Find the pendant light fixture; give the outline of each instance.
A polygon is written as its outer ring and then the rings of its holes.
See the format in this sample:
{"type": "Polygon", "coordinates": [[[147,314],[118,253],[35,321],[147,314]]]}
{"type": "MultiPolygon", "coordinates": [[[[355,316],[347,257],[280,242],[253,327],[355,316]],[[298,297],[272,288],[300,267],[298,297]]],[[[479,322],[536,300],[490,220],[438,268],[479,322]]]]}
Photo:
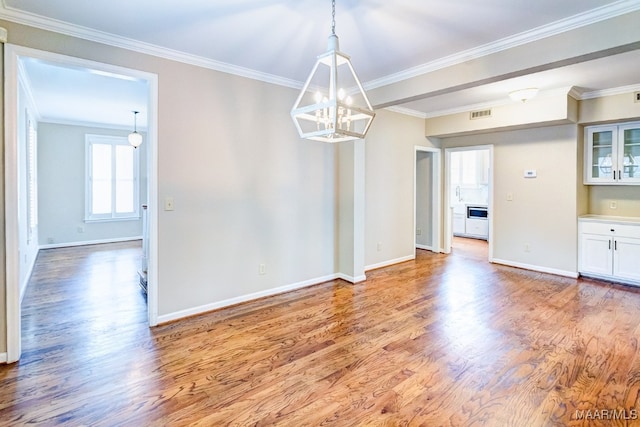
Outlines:
{"type": "Polygon", "coordinates": [[[137,132],[137,117],[138,111],[133,111],[134,115],[134,131],[128,135],[128,142],[135,148],[139,147],[142,143],[143,139],[141,134],[137,132]]]}
{"type": "Polygon", "coordinates": [[[535,97],[540,89],[536,88],[531,88],[527,88],[514,91],[509,93],[509,97],[515,101],[520,101],[524,103],[529,100],[535,97]]]}
{"type": "Polygon", "coordinates": [[[331,143],[364,138],[374,117],[375,113],[353,68],[349,56],[339,51],[339,42],[335,30],[335,0],[332,0],[332,22],[327,51],[319,56],[291,111],[291,115],[301,138],[331,143]]]}

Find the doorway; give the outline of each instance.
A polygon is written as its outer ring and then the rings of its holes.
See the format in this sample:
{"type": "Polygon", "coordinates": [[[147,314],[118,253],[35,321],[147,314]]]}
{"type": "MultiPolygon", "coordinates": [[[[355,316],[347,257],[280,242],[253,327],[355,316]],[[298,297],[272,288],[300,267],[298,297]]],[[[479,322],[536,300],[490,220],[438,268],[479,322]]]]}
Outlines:
{"type": "Polygon", "coordinates": [[[150,326],[157,325],[157,140],[158,80],[157,75],[137,70],[120,67],[8,44],[5,47],[5,216],[6,250],[6,301],[7,323],[7,363],[15,362],[20,358],[21,348],[21,300],[20,278],[25,276],[24,267],[21,263],[20,240],[22,221],[19,221],[20,191],[20,183],[24,175],[19,154],[20,129],[18,101],[20,84],[19,69],[21,61],[25,59],[44,61],[65,67],[84,70],[106,76],[117,76],[145,82],[147,86],[146,105],[148,122],[147,131],[147,177],[148,233],[148,276],[147,319],[150,326]]]}
{"type": "Polygon", "coordinates": [[[445,149],[445,186],[444,191],[445,225],[444,252],[449,253],[456,244],[463,248],[476,247],[483,244],[483,240],[487,242],[486,258],[491,261],[493,257],[493,152],[493,145],[450,148],[445,149]],[[466,239],[474,239],[480,241],[470,245],[466,244],[466,239]]]}
{"type": "Polygon", "coordinates": [[[414,165],[414,248],[428,250],[436,253],[441,252],[441,161],[441,150],[437,148],[416,146],[415,150],[414,165]]]}

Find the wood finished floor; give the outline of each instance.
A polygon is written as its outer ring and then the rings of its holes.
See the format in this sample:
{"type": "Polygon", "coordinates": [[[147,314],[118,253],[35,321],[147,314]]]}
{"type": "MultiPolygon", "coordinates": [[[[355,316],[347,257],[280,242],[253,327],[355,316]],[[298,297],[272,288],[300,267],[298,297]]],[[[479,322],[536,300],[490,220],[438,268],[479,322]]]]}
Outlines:
{"type": "Polygon", "coordinates": [[[486,259],[486,241],[456,240],[451,256],[418,251],[416,260],[369,272],[367,281],[356,285],[335,281],[150,329],[146,325],[145,302],[136,282],[138,244],[122,244],[42,251],[23,304],[23,357],[18,364],[0,366],[0,425],[137,426],[225,425],[242,426],[398,426],[473,426],[638,425],[637,421],[602,419],[603,409],[631,418],[640,405],[640,289],[587,280],[576,280],[489,264],[486,259]],[[576,409],[592,415],[592,419],[576,420],[576,409]]]}

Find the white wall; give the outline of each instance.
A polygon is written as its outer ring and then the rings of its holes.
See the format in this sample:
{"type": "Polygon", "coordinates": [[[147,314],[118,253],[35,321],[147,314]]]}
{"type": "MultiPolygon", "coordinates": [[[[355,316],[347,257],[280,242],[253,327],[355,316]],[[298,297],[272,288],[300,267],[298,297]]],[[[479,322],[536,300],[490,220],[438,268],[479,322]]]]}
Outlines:
{"type": "MultiPolygon", "coordinates": [[[[142,219],[133,220],[100,222],[85,222],[85,135],[91,134],[127,137],[129,131],[46,123],[42,122],[39,127],[38,144],[39,232],[39,245],[60,245],[134,238],[142,236],[142,219]]],[[[146,143],[137,148],[140,152],[140,204],[146,203],[147,176],[146,143]]]]}
{"type": "Polygon", "coordinates": [[[241,297],[303,282],[319,280],[336,272],[335,254],[336,176],[335,145],[299,139],[289,114],[298,91],[208,70],[165,61],[160,69],[159,164],[159,194],[161,202],[168,195],[175,199],[175,211],[159,211],[159,311],[161,315],[184,314],[195,307],[205,309],[218,303],[225,304],[241,297]],[[259,264],[265,264],[266,275],[258,275],[259,264]]]}
{"type": "Polygon", "coordinates": [[[365,280],[364,261],[364,171],[365,143],[361,140],[339,143],[336,148],[338,153],[337,184],[337,197],[338,201],[337,212],[337,244],[336,248],[338,261],[338,275],[342,278],[353,283],[365,280]]]}
{"type": "Polygon", "coordinates": [[[576,177],[580,172],[578,165],[578,130],[576,124],[541,128],[442,139],[443,145],[447,147],[494,144],[494,182],[493,237],[494,259],[504,263],[565,274],[574,274],[577,270],[577,217],[580,197],[576,177]],[[524,169],[536,169],[538,178],[528,179],[523,177],[524,169]],[[512,201],[507,200],[507,195],[512,195],[512,201]]]}
{"type": "Polygon", "coordinates": [[[158,197],[161,203],[168,195],[175,199],[175,211],[158,211],[158,315],[161,322],[286,287],[311,283],[335,276],[336,159],[334,146],[300,139],[288,114],[299,91],[206,69],[2,21],[0,25],[8,29],[10,43],[140,70],[157,74],[159,83],[158,152],[158,197]],[[260,275],[257,268],[265,263],[266,274],[260,275]]]}
{"type": "Polygon", "coordinates": [[[370,268],[390,262],[415,257],[414,238],[415,232],[413,223],[414,211],[414,180],[415,146],[433,146],[424,136],[424,119],[408,116],[385,110],[379,110],[365,141],[365,265],[370,268]]]}

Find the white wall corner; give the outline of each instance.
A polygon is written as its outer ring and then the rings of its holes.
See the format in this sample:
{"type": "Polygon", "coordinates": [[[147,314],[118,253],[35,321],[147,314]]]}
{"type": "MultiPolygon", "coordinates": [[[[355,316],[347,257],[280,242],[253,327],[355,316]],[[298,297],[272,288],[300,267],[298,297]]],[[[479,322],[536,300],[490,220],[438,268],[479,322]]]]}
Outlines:
{"type": "Polygon", "coordinates": [[[336,275],[338,279],[341,279],[350,283],[354,284],[366,281],[366,275],[364,274],[357,276],[351,276],[341,273],[339,273],[336,275]]]}

